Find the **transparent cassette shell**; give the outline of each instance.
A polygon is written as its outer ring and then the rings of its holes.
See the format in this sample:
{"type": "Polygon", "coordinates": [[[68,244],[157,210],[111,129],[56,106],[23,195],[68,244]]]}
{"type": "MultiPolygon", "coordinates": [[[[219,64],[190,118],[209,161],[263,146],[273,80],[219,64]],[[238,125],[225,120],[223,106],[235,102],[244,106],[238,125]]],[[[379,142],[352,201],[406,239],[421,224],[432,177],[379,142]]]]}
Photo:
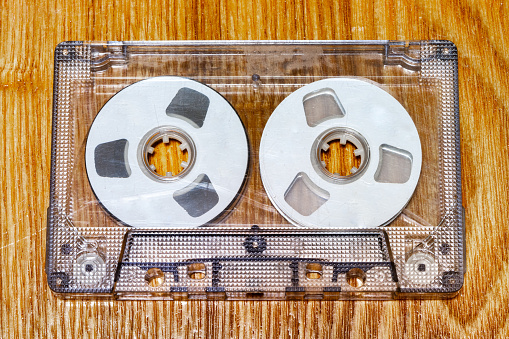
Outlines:
{"type": "Polygon", "coordinates": [[[192,41],[186,42],[64,42],[57,46],[55,56],[51,189],[48,215],[46,272],[49,286],[58,296],[66,298],[171,299],[177,300],[198,299],[366,299],[445,298],[454,296],[462,286],[465,269],[464,228],[461,188],[457,55],[457,48],[450,41],[420,41],[410,42],[388,41],[192,41]],[[223,96],[237,112],[244,126],[249,143],[249,167],[243,188],[221,217],[206,225],[195,228],[132,228],[106,211],[94,194],[86,173],[85,153],[88,131],[101,108],[119,91],[139,81],[157,76],[177,76],[192,79],[210,87],[223,96]],[[374,228],[306,228],[291,225],[272,204],[262,184],[259,166],[259,145],[266,122],[282,100],[300,88],[315,81],[333,78],[363,79],[375,84],[394,97],[409,113],[418,131],[422,147],[422,169],[416,189],[407,206],[387,225],[374,228]]]}

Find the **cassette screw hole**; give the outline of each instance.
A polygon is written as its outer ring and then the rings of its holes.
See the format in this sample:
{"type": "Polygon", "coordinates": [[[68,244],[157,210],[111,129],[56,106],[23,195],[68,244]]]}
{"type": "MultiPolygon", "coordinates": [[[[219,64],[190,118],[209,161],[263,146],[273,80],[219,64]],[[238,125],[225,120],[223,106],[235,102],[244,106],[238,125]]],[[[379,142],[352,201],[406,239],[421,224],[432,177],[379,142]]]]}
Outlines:
{"type": "Polygon", "coordinates": [[[348,271],[346,275],[346,279],[348,284],[353,287],[358,288],[363,287],[366,281],[366,275],[364,271],[358,268],[353,268],[348,271]]]}
{"type": "Polygon", "coordinates": [[[206,268],[204,264],[202,263],[194,263],[187,266],[189,279],[190,278],[194,280],[200,280],[205,278],[206,274],[206,268]]]}
{"type": "Polygon", "coordinates": [[[150,268],[149,270],[148,268],[146,275],[145,274],[145,279],[147,283],[150,287],[158,287],[162,285],[164,283],[165,279],[164,273],[161,269],[157,268],[150,268]]]}
{"type": "Polygon", "coordinates": [[[70,280],[68,275],[66,273],[62,272],[53,272],[52,274],[51,272],[49,279],[50,285],[54,285],[55,288],[60,289],[65,289],[69,287],[70,280]]]}
{"type": "Polygon", "coordinates": [[[310,263],[306,265],[306,277],[309,279],[319,279],[322,277],[323,271],[322,265],[318,263],[310,263]]]}
{"type": "Polygon", "coordinates": [[[175,176],[184,170],[188,161],[188,152],[186,148],[182,149],[182,143],[174,138],[164,137],[161,139],[156,141],[148,147],[147,151],[148,153],[148,161],[150,169],[157,174],[161,176],[175,176]]]}
{"type": "Polygon", "coordinates": [[[90,272],[94,270],[94,268],[92,264],[86,264],[85,267],[86,272],[90,272]]]}
{"type": "Polygon", "coordinates": [[[71,245],[66,243],[61,246],[61,253],[64,255],[69,255],[71,254],[73,250],[71,246],[71,245]]]}
{"type": "Polygon", "coordinates": [[[356,154],[357,147],[349,141],[344,144],[342,144],[340,140],[336,139],[327,143],[328,149],[326,150],[322,150],[321,155],[322,166],[333,175],[345,177],[355,173],[361,165],[361,156],[356,154]]]}
{"type": "Polygon", "coordinates": [[[443,243],[439,246],[439,250],[442,255],[446,255],[450,253],[451,251],[451,246],[447,243],[443,243]]]}
{"type": "Polygon", "coordinates": [[[458,272],[450,271],[446,272],[445,272],[442,277],[442,283],[444,287],[453,287],[459,284],[461,284],[461,277],[460,277],[458,272]]]}
{"type": "Polygon", "coordinates": [[[267,244],[266,240],[262,237],[257,235],[253,235],[247,237],[244,243],[244,246],[247,252],[251,254],[260,254],[266,250],[267,248],[267,244]]]}
{"type": "Polygon", "coordinates": [[[418,264],[417,270],[420,272],[425,272],[426,270],[426,265],[421,263],[422,264],[418,264]]]}

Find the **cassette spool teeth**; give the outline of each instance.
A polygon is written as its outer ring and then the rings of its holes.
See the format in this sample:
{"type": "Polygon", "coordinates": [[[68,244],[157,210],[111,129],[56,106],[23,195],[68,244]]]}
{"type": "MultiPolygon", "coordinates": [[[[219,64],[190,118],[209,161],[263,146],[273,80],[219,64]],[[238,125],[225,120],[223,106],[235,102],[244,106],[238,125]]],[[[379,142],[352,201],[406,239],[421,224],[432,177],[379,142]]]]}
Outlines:
{"type": "MultiPolygon", "coordinates": [[[[299,226],[352,228],[380,226],[392,221],[404,208],[412,196],[420,176],[422,153],[418,132],[410,116],[399,102],[388,93],[374,84],[356,79],[336,78],[314,82],[290,94],[274,111],[264,129],[260,147],[260,171],[263,184],[274,206],[291,222],[299,226]],[[336,140],[342,146],[352,144],[355,149],[351,157],[358,158],[357,165],[350,166],[347,174],[328,170],[324,155],[336,140]]],[[[344,159],[332,159],[340,162],[344,159]]]]}
{"type": "Polygon", "coordinates": [[[245,180],[248,162],[248,146],[246,134],[242,122],[233,108],[222,96],[210,88],[196,81],[178,77],[157,77],[140,81],[120,91],[102,107],[90,128],[86,146],[86,160],[87,174],[91,187],[102,206],[123,223],[136,227],[193,227],[202,225],[217,219],[236,198],[245,180]],[[158,147],[161,143],[173,148],[172,158],[173,170],[152,161],[158,147]]]}

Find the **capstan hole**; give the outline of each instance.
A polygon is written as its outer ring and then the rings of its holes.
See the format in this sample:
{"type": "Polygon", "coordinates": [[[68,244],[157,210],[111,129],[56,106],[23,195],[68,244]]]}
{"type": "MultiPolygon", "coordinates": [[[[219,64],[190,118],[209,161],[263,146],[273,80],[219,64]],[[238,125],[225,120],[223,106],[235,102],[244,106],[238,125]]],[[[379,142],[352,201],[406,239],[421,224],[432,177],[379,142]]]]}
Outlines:
{"type": "Polygon", "coordinates": [[[196,280],[200,280],[205,278],[206,274],[206,269],[205,264],[201,263],[194,263],[189,265],[188,264],[187,269],[189,278],[196,280]]]}
{"type": "Polygon", "coordinates": [[[176,176],[185,169],[182,164],[188,162],[188,153],[187,149],[181,150],[181,142],[172,138],[164,138],[161,140],[157,140],[154,144],[150,145],[152,152],[148,151],[148,164],[152,171],[161,176],[176,176]]]}
{"type": "Polygon", "coordinates": [[[306,277],[309,279],[319,279],[322,277],[323,271],[322,265],[318,263],[310,263],[306,265],[306,277]]]}
{"type": "Polygon", "coordinates": [[[345,177],[354,174],[356,169],[360,168],[361,162],[361,156],[356,156],[354,152],[357,148],[355,145],[348,141],[345,145],[341,145],[340,140],[335,139],[328,143],[329,147],[327,151],[321,151],[321,161],[327,171],[334,175],[345,177]]]}
{"type": "Polygon", "coordinates": [[[148,268],[146,275],[145,274],[145,279],[148,285],[152,287],[157,287],[163,284],[165,280],[164,272],[161,269],[157,268],[150,268],[149,270],[148,268]]]}
{"type": "Polygon", "coordinates": [[[346,279],[348,284],[353,287],[357,288],[362,287],[365,283],[366,279],[366,275],[364,271],[358,268],[354,268],[349,270],[346,274],[346,279]]]}

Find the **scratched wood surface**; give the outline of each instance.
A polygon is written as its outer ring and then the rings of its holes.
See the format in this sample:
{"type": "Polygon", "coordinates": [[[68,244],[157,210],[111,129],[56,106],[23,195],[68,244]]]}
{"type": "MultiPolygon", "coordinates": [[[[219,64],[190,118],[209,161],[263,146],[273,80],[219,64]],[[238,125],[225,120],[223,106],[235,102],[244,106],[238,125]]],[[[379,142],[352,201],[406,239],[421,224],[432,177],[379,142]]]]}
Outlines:
{"type": "Polygon", "coordinates": [[[509,225],[508,193],[509,101],[508,87],[509,55],[509,4],[501,2],[463,0],[441,1],[437,0],[313,1],[201,1],[84,1],[80,0],[30,1],[0,0],[0,299],[0,337],[130,337],[223,338],[308,337],[315,338],[364,337],[424,338],[509,337],[509,225]],[[457,44],[460,58],[459,65],[464,206],[466,210],[467,263],[468,269],[463,290],[456,299],[441,301],[347,302],[163,302],[63,301],[54,297],[46,286],[44,269],[46,209],[48,205],[50,160],[53,48],[59,42],[65,40],[145,40],[188,39],[450,39],[457,44]]]}

